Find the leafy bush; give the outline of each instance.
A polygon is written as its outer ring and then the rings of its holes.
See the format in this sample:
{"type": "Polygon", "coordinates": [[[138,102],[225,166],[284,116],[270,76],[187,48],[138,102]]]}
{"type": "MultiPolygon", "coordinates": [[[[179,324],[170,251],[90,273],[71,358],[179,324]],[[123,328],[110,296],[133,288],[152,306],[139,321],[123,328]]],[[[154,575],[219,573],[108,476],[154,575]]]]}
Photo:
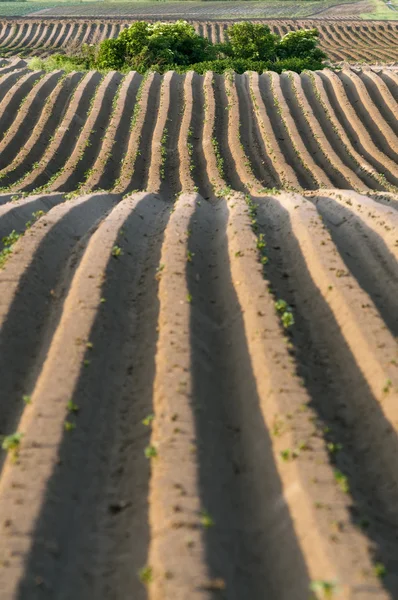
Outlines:
{"type": "Polygon", "coordinates": [[[319,34],[316,29],[311,29],[307,30],[303,29],[287,33],[279,42],[277,48],[277,57],[284,59],[293,57],[302,58],[312,58],[319,61],[326,58],[326,54],[317,47],[317,39],[319,34]]]}
{"type": "Polygon", "coordinates": [[[172,24],[138,22],[121,32],[118,39],[124,48],[125,62],[133,69],[142,72],[157,66],[161,68],[168,64],[181,65],[186,65],[210,59],[215,58],[215,48],[209,40],[198,35],[195,31],[193,26],[184,21],[178,21],[172,24]]]}
{"type": "Polygon", "coordinates": [[[266,25],[257,24],[248,22],[243,22],[234,24],[227,29],[229,44],[225,45],[225,52],[229,55],[234,58],[248,59],[260,61],[274,60],[276,57],[276,50],[280,37],[270,32],[270,28],[266,25]]]}
{"type": "Polygon", "coordinates": [[[246,22],[234,24],[227,29],[228,42],[220,44],[214,44],[196,33],[193,26],[184,21],[178,21],[174,23],[151,23],[140,21],[123,30],[117,38],[104,40],[97,46],[84,44],[71,55],[54,55],[38,64],[37,60],[30,63],[30,67],[51,70],[63,68],[67,71],[82,69],[119,70],[124,71],[135,70],[143,74],[150,70],[162,73],[172,70],[182,73],[192,70],[200,74],[210,70],[221,74],[228,70],[233,70],[238,73],[272,70],[280,73],[285,70],[297,71],[323,69],[322,61],[327,57],[317,46],[318,33],[316,29],[294,31],[287,34],[282,38],[272,33],[267,25],[246,22]]]}

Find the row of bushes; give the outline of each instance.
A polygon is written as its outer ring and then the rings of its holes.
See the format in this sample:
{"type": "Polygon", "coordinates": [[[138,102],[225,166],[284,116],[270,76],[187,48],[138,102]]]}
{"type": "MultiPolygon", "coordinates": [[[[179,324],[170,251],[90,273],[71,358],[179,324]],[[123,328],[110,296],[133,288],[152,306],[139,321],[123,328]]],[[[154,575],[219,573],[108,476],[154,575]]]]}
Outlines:
{"type": "Polygon", "coordinates": [[[265,70],[273,70],[277,72],[284,70],[296,71],[321,69],[326,55],[317,46],[317,29],[291,31],[282,38],[272,33],[267,25],[244,22],[234,24],[227,29],[228,42],[215,44],[195,32],[193,26],[184,21],[178,21],[174,23],[150,23],[141,21],[122,31],[117,38],[104,40],[98,45],[84,45],[74,54],[53,56],[47,63],[55,68],[80,69],[118,70],[123,71],[134,70],[144,74],[149,70],[163,73],[169,70],[184,72],[191,70],[201,73],[210,70],[221,74],[230,69],[240,73],[250,70],[261,72],[265,70]]]}

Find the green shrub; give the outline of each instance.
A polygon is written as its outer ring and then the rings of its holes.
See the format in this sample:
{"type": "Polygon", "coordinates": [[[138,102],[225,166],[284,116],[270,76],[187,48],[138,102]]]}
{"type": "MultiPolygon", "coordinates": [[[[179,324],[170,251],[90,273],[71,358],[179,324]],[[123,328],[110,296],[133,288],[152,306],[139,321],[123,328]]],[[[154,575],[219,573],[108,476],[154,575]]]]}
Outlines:
{"type": "Polygon", "coordinates": [[[214,44],[196,33],[193,26],[184,21],[178,21],[174,23],[151,23],[139,21],[122,31],[117,39],[106,39],[97,46],[84,44],[72,55],[54,55],[43,61],[32,61],[31,68],[40,68],[48,70],[62,69],[66,71],[91,69],[128,71],[133,70],[143,74],[151,70],[161,73],[172,70],[182,73],[192,70],[200,74],[210,71],[221,74],[228,70],[232,70],[239,74],[248,71],[262,72],[270,69],[279,73],[285,70],[300,72],[304,70],[314,70],[323,68],[322,60],[327,57],[317,46],[318,33],[316,29],[294,31],[287,34],[282,38],[272,33],[267,25],[246,22],[233,24],[227,30],[228,42],[220,44],[214,44]]]}
{"type": "Polygon", "coordinates": [[[257,61],[261,61],[274,60],[276,57],[276,53],[279,37],[271,32],[268,26],[249,22],[235,23],[227,29],[227,33],[230,45],[226,45],[225,51],[234,58],[249,59],[257,61]]]}
{"type": "Polygon", "coordinates": [[[115,39],[105,39],[99,46],[98,53],[95,60],[95,65],[98,69],[103,70],[111,69],[112,70],[120,70],[124,68],[125,64],[125,45],[121,39],[117,38],[115,39]]]}
{"type": "Polygon", "coordinates": [[[304,59],[308,58],[312,58],[318,61],[326,58],[326,54],[317,47],[317,39],[319,34],[316,29],[304,30],[306,29],[289,32],[279,41],[277,48],[277,56],[282,59],[295,57],[304,59]]]}
{"type": "Polygon", "coordinates": [[[144,72],[150,69],[164,71],[165,65],[173,64],[178,65],[187,65],[215,58],[215,48],[211,42],[196,33],[193,26],[184,21],[178,21],[171,24],[138,22],[121,32],[118,39],[124,49],[125,61],[130,67],[140,72],[144,72]]]}

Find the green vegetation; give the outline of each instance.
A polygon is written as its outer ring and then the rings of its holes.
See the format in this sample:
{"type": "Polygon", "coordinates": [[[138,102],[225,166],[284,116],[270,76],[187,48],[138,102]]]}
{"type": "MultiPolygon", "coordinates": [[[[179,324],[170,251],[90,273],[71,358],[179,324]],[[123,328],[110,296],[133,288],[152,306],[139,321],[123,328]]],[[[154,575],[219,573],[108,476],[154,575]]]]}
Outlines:
{"type": "Polygon", "coordinates": [[[371,20],[398,20],[398,0],[392,0],[389,7],[384,0],[371,0],[373,7],[373,11],[370,13],[361,13],[360,16],[362,19],[371,20]]]}
{"type": "Polygon", "coordinates": [[[7,451],[10,455],[13,462],[16,462],[18,458],[20,446],[23,435],[24,434],[16,432],[7,436],[3,438],[2,447],[3,450],[7,451]]]}
{"type": "Polygon", "coordinates": [[[290,32],[282,38],[272,33],[268,25],[246,22],[236,23],[227,28],[228,42],[215,44],[196,33],[194,27],[185,21],[178,21],[174,23],[150,23],[140,20],[122,31],[117,38],[104,40],[97,46],[83,44],[74,55],[55,55],[44,60],[33,59],[30,64],[30,68],[47,70],[62,69],[67,71],[97,69],[101,71],[113,70],[126,71],[134,70],[143,74],[152,71],[162,73],[171,70],[181,73],[192,71],[202,74],[208,71],[223,73],[230,70],[240,73],[247,71],[263,72],[269,70],[280,72],[287,70],[297,71],[322,69],[326,55],[317,46],[317,29],[301,30],[290,32]]]}
{"type": "Polygon", "coordinates": [[[139,572],[139,576],[140,580],[143,584],[147,584],[151,583],[153,578],[152,567],[150,566],[146,566],[142,568],[141,568],[139,572]]]}
{"type": "Polygon", "coordinates": [[[329,600],[333,598],[334,593],[336,590],[336,583],[328,581],[322,580],[318,580],[311,582],[310,590],[316,593],[316,597],[320,600],[329,600]]]}
{"type": "Polygon", "coordinates": [[[205,527],[207,529],[214,526],[214,521],[210,515],[206,510],[203,510],[201,513],[201,522],[204,528],[205,527]]]}
{"type": "Polygon", "coordinates": [[[158,454],[157,449],[152,445],[150,445],[146,447],[144,451],[146,458],[154,458],[158,456],[158,454]]]}

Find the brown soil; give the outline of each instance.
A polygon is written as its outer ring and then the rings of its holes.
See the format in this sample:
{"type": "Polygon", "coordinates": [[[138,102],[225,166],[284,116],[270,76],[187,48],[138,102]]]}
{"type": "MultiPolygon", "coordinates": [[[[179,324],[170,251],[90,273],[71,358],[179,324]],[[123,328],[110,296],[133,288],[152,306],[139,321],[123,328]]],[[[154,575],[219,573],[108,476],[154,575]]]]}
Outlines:
{"type": "MultiPolygon", "coordinates": [[[[4,185],[0,199],[0,239],[21,234],[21,238],[0,256],[0,435],[23,434],[16,452],[2,453],[0,469],[0,600],[124,600],[130,597],[139,600],[264,600],[321,600],[322,590],[310,595],[311,582],[331,584],[337,599],[392,600],[398,596],[398,470],[398,373],[397,118],[398,78],[390,68],[327,70],[313,74],[177,75],[98,74],[37,75],[16,64],[0,76],[3,140],[0,144],[4,185]],[[28,119],[36,126],[26,132],[28,119]]],[[[97,27],[96,36],[109,32],[111,27],[97,27]]]]}

